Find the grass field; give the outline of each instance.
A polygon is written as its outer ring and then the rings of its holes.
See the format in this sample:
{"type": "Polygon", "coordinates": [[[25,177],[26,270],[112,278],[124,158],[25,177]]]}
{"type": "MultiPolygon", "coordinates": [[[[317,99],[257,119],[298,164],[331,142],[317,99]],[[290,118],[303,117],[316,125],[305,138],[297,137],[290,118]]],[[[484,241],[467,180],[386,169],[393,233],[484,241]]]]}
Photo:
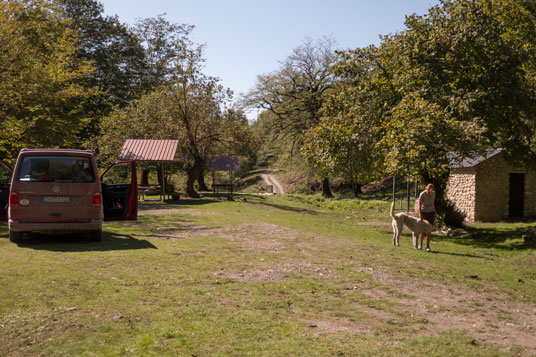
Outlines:
{"type": "Polygon", "coordinates": [[[533,231],[534,223],[475,224],[457,236],[433,238],[431,254],[411,249],[411,235],[405,230],[399,247],[392,247],[388,202],[379,200],[334,202],[297,196],[248,196],[245,202],[235,195],[235,201],[203,199],[169,204],[150,203],[141,206],[139,221],[105,224],[103,241],[95,244],[73,236],[35,236],[20,246],[8,241],[6,225],[0,225],[0,356],[362,356],[390,356],[411,355],[434,356],[503,356],[536,354],[536,244],[524,242],[521,236],[533,231]]]}

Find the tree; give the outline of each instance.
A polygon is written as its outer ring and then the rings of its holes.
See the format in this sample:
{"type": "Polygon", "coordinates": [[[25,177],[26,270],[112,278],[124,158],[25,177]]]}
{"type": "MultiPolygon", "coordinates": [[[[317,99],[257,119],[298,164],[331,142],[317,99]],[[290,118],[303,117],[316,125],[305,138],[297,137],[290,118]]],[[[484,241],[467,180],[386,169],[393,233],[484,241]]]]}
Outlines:
{"type": "Polygon", "coordinates": [[[306,158],[317,165],[321,171],[331,174],[342,174],[351,184],[353,193],[356,198],[360,192],[362,184],[372,180],[376,171],[375,165],[381,164],[382,161],[377,159],[372,140],[375,136],[364,132],[369,129],[374,130],[374,128],[367,128],[361,117],[342,116],[324,117],[317,126],[308,130],[304,144],[301,149],[306,158]]]}
{"type": "Polygon", "coordinates": [[[78,37],[69,20],[63,18],[61,10],[55,2],[42,0],[38,1],[20,0],[0,3],[0,90],[0,133],[0,158],[13,158],[22,147],[77,147],[80,143],[79,133],[89,121],[83,105],[95,95],[95,90],[84,86],[84,80],[93,72],[89,63],[76,57],[78,37]]]}
{"type": "MultiPolygon", "coordinates": [[[[206,161],[213,145],[221,138],[222,122],[220,107],[229,97],[229,93],[218,83],[219,79],[201,74],[196,67],[198,63],[180,64],[180,76],[176,76],[176,82],[166,87],[169,91],[168,113],[174,124],[175,137],[180,138],[183,157],[184,167],[187,175],[186,190],[187,195],[196,198],[200,196],[194,189],[194,184],[205,166],[206,161]]],[[[197,61],[194,54],[193,61],[197,61]]],[[[199,47],[195,52],[201,49],[199,47]]]]}
{"type": "Polygon", "coordinates": [[[133,30],[137,37],[140,41],[145,53],[145,64],[142,85],[145,90],[148,91],[159,86],[163,83],[171,79],[174,68],[173,63],[184,49],[191,46],[190,36],[194,28],[193,25],[184,24],[180,25],[171,23],[165,19],[165,13],[152,18],[140,19],[135,25],[133,30]]]}
{"type": "Polygon", "coordinates": [[[427,17],[412,16],[407,19],[408,30],[404,42],[408,45],[406,51],[411,70],[410,87],[406,91],[440,109],[445,114],[441,123],[457,122],[459,134],[466,137],[472,135],[466,150],[456,147],[454,151],[469,155],[473,152],[478,152],[490,147],[503,147],[514,157],[534,160],[534,153],[530,143],[535,131],[534,61],[536,44],[534,30],[536,24],[534,18],[536,10],[532,2],[512,2],[497,0],[482,0],[478,1],[459,0],[442,2],[440,7],[432,8],[427,17]],[[525,29],[532,28],[532,32],[525,29]]]}
{"type": "Polygon", "coordinates": [[[80,60],[89,61],[94,69],[84,83],[87,88],[98,88],[98,94],[84,105],[84,109],[92,119],[91,125],[86,129],[85,136],[97,135],[98,121],[115,107],[121,108],[127,105],[131,100],[139,98],[142,93],[148,89],[143,81],[146,72],[145,53],[137,36],[126,26],[120,23],[117,16],[104,16],[104,10],[102,4],[94,0],[61,0],[61,5],[65,13],[65,17],[70,21],[74,30],[78,32],[78,48],[76,54],[80,60]]]}
{"type": "Polygon", "coordinates": [[[253,131],[242,108],[235,107],[224,110],[222,120],[223,120],[222,127],[223,131],[221,140],[217,149],[219,152],[223,152],[229,155],[239,156],[243,158],[247,167],[251,169],[257,161],[257,152],[259,144],[258,140],[253,131]]]}
{"type": "MultiPolygon", "coordinates": [[[[212,155],[233,156],[237,156],[239,161],[241,171],[246,171],[251,169],[256,162],[257,158],[257,151],[258,143],[254,134],[242,109],[236,107],[225,109],[221,115],[221,120],[218,138],[208,149],[206,157],[212,155]]],[[[200,191],[208,191],[205,181],[206,161],[199,175],[197,181],[200,191]]]]}
{"type": "MultiPolygon", "coordinates": [[[[325,38],[315,42],[310,39],[305,40],[304,44],[294,49],[292,53],[282,64],[279,70],[269,74],[258,76],[257,83],[254,89],[246,95],[245,101],[246,105],[254,106],[273,113],[275,119],[271,124],[271,130],[281,136],[287,136],[291,138],[293,144],[299,148],[303,142],[303,132],[317,125],[320,118],[320,110],[330,90],[334,84],[334,79],[331,69],[336,60],[333,50],[334,44],[332,40],[325,38]]],[[[327,184],[323,193],[326,196],[332,196],[327,184]]]]}

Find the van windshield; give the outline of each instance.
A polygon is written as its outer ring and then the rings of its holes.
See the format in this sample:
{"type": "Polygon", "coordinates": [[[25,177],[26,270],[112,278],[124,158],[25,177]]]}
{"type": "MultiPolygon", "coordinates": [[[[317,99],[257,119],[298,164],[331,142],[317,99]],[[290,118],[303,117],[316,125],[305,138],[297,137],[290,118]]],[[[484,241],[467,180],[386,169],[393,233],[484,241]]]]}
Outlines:
{"type": "Polygon", "coordinates": [[[87,182],[95,182],[95,175],[90,157],[64,156],[27,155],[22,157],[17,177],[17,181],[30,182],[74,182],[78,183],[87,182]]]}

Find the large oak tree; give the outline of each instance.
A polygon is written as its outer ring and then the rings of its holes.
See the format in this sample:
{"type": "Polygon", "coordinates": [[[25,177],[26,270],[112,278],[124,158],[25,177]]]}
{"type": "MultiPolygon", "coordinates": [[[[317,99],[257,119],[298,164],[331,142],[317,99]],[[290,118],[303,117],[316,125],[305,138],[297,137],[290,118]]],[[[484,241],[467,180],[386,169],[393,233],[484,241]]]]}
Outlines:
{"type": "MultiPolygon", "coordinates": [[[[271,133],[283,138],[290,138],[292,142],[292,154],[299,155],[300,151],[293,148],[300,148],[303,143],[303,135],[305,131],[316,126],[321,118],[320,110],[334,85],[334,77],[331,69],[335,62],[334,41],[327,38],[316,41],[308,39],[301,45],[295,48],[290,56],[283,62],[278,70],[268,74],[259,75],[255,87],[245,97],[245,104],[268,112],[272,115],[264,115],[264,119],[269,118],[269,126],[271,133]]],[[[323,194],[328,197],[332,196],[328,179],[324,177],[323,184],[323,194]]]]}
{"type": "Polygon", "coordinates": [[[97,93],[93,88],[85,86],[85,79],[94,72],[89,62],[77,57],[79,35],[69,20],[64,18],[62,11],[56,2],[43,0],[19,0],[0,2],[0,158],[13,158],[22,147],[71,147],[80,145],[80,133],[90,120],[83,105],[97,93]]]}

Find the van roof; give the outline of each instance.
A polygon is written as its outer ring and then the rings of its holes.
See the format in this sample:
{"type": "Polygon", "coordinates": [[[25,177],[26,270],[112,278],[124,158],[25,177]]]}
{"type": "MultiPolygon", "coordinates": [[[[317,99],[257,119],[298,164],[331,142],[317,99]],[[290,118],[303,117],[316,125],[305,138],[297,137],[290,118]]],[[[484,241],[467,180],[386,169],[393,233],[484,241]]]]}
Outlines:
{"type": "Polygon", "coordinates": [[[92,150],[70,149],[56,149],[58,148],[50,149],[31,149],[23,148],[20,153],[29,154],[52,154],[52,155],[56,154],[79,155],[89,155],[93,156],[93,152],[92,150]]]}

